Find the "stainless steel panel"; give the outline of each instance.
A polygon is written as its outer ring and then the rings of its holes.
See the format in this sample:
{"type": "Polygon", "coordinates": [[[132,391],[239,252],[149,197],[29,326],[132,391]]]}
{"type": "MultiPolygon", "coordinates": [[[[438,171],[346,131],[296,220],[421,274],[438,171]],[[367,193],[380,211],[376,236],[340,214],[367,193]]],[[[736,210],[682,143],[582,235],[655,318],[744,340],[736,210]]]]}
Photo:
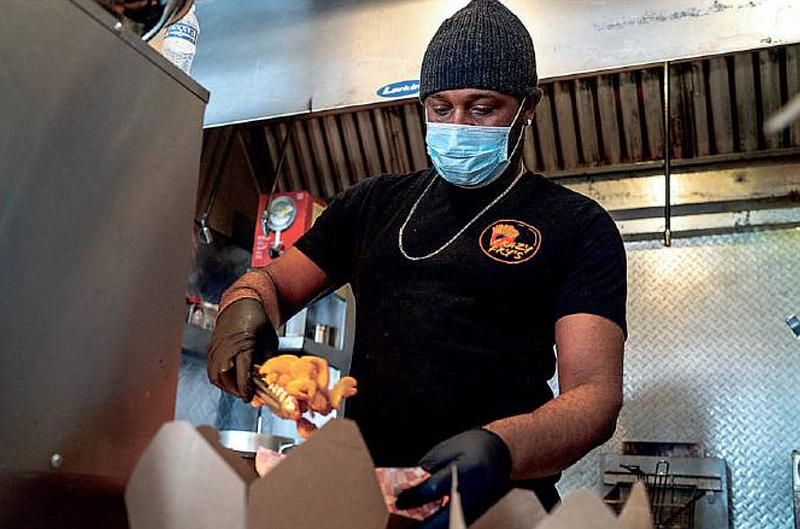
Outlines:
{"type": "Polygon", "coordinates": [[[207,92],[168,65],[148,46],[115,30],[114,20],[90,0],[0,1],[0,167],[0,425],[0,472],[51,472],[125,477],[159,425],[173,417],[186,289],[192,214],[196,191],[202,132],[201,127],[207,92]],[[60,466],[51,469],[52,455],[60,454],[60,466]]]}
{"type": "MultiPolygon", "coordinates": [[[[380,87],[399,81],[418,79],[421,59],[428,41],[442,21],[468,2],[463,0],[197,0],[201,31],[193,75],[215,93],[206,117],[206,127],[297,113],[386,101],[375,93],[380,87]]],[[[712,2],[708,0],[649,0],[640,2],[535,0],[504,0],[530,29],[539,52],[538,63],[541,78],[581,72],[800,41],[800,7],[792,0],[712,2]]]]}
{"type": "Polygon", "coordinates": [[[731,473],[732,514],[735,529],[791,528],[792,520],[790,453],[799,445],[795,425],[800,402],[797,383],[800,361],[800,346],[784,322],[786,316],[797,311],[800,299],[800,228],[674,240],[674,247],[664,248],[659,242],[629,243],[629,338],[626,349],[625,378],[625,401],[614,438],[566,471],[559,487],[562,493],[579,488],[597,489],[601,480],[600,452],[620,452],[622,440],[650,440],[700,442],[712,456],[726,459],[731,473]]]}

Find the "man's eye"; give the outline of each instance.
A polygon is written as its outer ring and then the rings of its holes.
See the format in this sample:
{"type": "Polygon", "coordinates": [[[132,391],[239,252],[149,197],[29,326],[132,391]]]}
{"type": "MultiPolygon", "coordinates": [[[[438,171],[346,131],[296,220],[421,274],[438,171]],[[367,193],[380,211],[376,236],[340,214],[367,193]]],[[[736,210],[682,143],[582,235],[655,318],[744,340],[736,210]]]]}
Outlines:
{"type": "Polygon", "coordinates": [[[433,110],[435,114],[439,116],[443,116],[447,115],[450,111],[451,109],[447,107],[434,107],[433,110]]]}
{"type": "Polygon", "coordinates": [[[484,106],[477,106],[472,108],[472,113],[478,115],[483,116],[487,115],[493,111],[492,107],[484,106]]]}

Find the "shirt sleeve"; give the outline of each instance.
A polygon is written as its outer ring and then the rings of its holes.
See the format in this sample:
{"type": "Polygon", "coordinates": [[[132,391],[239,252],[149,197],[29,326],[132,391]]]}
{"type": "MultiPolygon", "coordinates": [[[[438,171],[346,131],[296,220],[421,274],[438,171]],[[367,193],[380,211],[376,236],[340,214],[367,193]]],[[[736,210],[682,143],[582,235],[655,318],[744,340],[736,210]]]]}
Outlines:
{"type": "Polygon", "coordinates": [[[362,181],[337,195],[306,233],[295,243],[295,247],[308,257],[318,266],[337,284],[344,284],[351,280],[363,236],[368,197],[372,182],[377,176],[362,181]]]}
{"type": "Polygon", "coordinates": [[[566,277],[557,302],[555,320],[570,314],[587,313],[601,316],[617,323],[627,339],[626,309],[627,289],[627,268],[624,244],[615,223],[608,213],[595,203],[588,221],[578,235],[573,247],[566,277]]]}

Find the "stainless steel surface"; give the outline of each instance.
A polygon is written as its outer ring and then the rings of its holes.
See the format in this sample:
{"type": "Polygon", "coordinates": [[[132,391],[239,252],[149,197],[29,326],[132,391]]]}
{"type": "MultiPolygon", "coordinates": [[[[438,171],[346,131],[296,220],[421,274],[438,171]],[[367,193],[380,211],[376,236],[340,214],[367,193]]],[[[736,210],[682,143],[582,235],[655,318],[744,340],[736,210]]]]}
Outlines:
{"type": "Polygon", "coordinates": [[[164,61],[136,36],[114,30],[115,20],[91,0],[0,2],[0,94],[0,293],[0,424],[0,471],[51,473],[52,454],[61,455],[59,473],[127,477],[133,464],[161,423],[173,418],[193,210],[200,157],[202,119],[207,93],[164,61]]]}
{"type": "MultiPolygon", "coordinates": [[[[207,127],[298,113],[385,101],[376,91],[395,82],[418,79],[421,59],[428,41],[444,19],[466,4],[468,0],[352,0],[344,1],[286,0],[198,0],[197,15],[204,31],[194,66],[194,75],[215,93],[206,118],[207,127]]],[[[538,53],[538,67],[542,78],[574,73],[800,41],[800,7],[791,0],[713,2],[709,0],[650,0],[637,2],[534,0],[505,0],[531,31],[538,53]]]]}
{"type": "Polygon", "coordinates": [[[295,446],[295,441],[290,438],[278,436],[261,434],[249,431],[233,430],[224,430],[219,432],[219,441],[221,445],[232,450],[246,454],[255,455],[259,446],[281,453],[295,446]]]}
{"type": "Polygon", "coordinates": [[[596,488],[601,474],[599,453],[620,452],[621,442],[628,439],[700,442],[711,456],[725,459],[731,472],[732,522],[735,529],[789,529],[792,525],[791,491],[788,482],[789,462],[787,455],[797,448],[796,421],[800,395],[797,391],[798,355],[797,341],[785,328],[784,316],[796,310],[800,297],[800,229],[741,233],[674,240],[672,248],[664,248],[658,241],[628,244],[629,278],[628,322],[631,335],[627,341],[624,385],[625,401],[614,438],[566,471],[558,488],[563,492],[580,488],[596,488]]]}

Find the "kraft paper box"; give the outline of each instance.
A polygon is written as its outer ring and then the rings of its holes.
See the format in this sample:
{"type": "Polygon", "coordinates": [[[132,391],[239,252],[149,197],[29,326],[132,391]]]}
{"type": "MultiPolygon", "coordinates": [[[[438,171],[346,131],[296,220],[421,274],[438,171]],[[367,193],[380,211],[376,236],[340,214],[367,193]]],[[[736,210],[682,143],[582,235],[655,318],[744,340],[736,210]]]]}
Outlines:
{"type": "Polygon", "coordinates": [[[355,423],[343,419],[331,421],[308,441],[291,451],[287,457],[264,478],[258,478],[252,460],[246,460],[218,443],[216,430],[206,427],[194,428],[187,422],[169,422],[160,429],[135,467],[125,492],[130,529],[313,529],[336,528],[369,529],[397,529],[413,525],[415,521],[388,512],[376,476],[371,457],[355,423]]]}
{"type": "MultiPolygon", "coordinates": [[[[135,467],[125,493],[130,529],[347,529],[401,529],[417,522],[387,512],[370,455],[355,423],[347,420],[333,420],[320,430],[308,441],[294,450],[264,478],[258,478],[252,462],[221,446],[213,429],[206,427],[196,429],[186,422],[169,422],[160,429],[135,467]]],[[[548,516],[531,491],[513,490],[472,525],[470,529],[652,529],[647,499],[643,489],[635,488],[619,519],[592,493],[578,492],[569,496],[548,516]]],[[[463,519],[451,509],[451,523],[463,519]]],[[[460,501],[455,497],[449,508],[459,509],[460,501]]],[[[451,524],[450,529],[467,529],[463,523],[459,526],[451,524]]]]}
{"type": "MultiPolygon", "coordinates": [[[[548,515],[531,491],[516,489],[511,491],[469,528],[472,529],[653,529],[648,499],[643,484],[635,484],[629,498],[618,518],[605,504],[600,497],[590,491],[577,491],[569,495],[548,515]]],[[[467,529],[463,526],[451,525],[449,529],[467,529]]]]}

